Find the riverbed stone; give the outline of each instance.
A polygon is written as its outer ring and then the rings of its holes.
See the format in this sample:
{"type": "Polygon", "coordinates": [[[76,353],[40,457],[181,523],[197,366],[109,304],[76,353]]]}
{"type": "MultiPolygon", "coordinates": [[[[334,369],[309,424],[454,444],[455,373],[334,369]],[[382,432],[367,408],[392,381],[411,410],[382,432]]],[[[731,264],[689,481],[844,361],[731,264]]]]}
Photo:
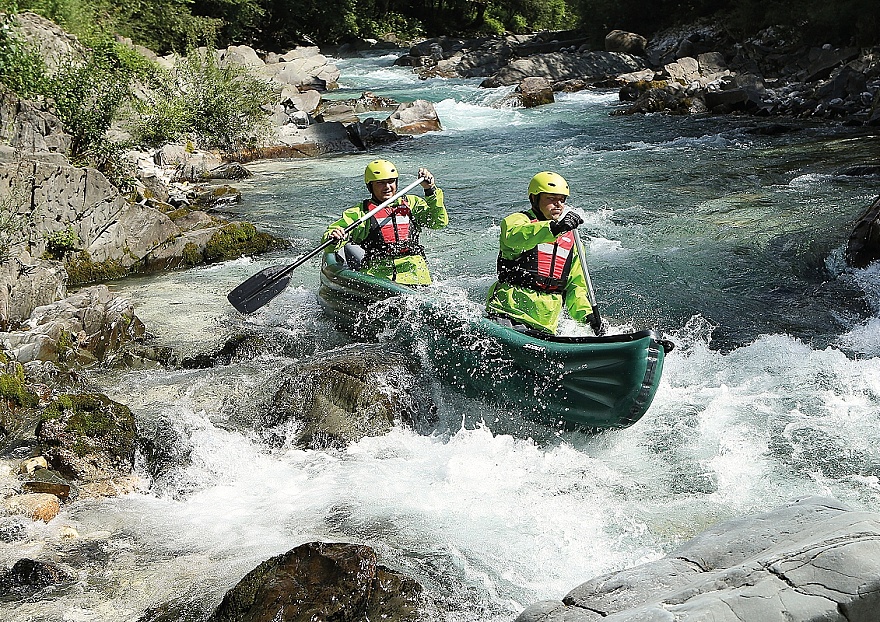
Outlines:
{"type": "Polygon", "coordinates": [[[3,504],[6,511],[11,514],[17,514],[27,516],[36,521],[40,520],[47,523],[57,516],[61,508],[61,503],[59,499],[56,495],[48,493],[27,493],[16,495],[6,498],[3,504]]]}
{"type": "Polygon", "coordinates": [[[125,477],[132,474],[135,456],[137,428],[134,417],[129,408],[99,393],[61,394],[44,410],[37,434],[51,467],[65,477],[87,482],[92,481],[102,481],[112,477],[125,477]]]}
{"type": "Polygon", "coordinates": [[[517,618],[517,622],[550,622],[594,620],[593,614],[600,614],[604,622],[669,621],[676,620],[726,622],[757,620],[764,622],[807,621],[869,622],[876,619],[875,613],[880,603],[880,514],[855,511],[832,498],[812,497],[798,499],[764,514],[727,521],[710,528],[657,561],[597,577],[573,589],[562,601],[543,601],[528,608],[517,618]]]}
{"type": "Polygon", "coordinates": [[[877,197],[871,205],[860,215],[848,240],[845,257],[848,264],[856,268],[865,268],[871,263],[880,259],[880,197],[877,197]]]}
{"type": "Polygon", "coordinates": [[[75,580],[75,576],[69,573],[56,564],[48,562],[24,558],[19,560],[10,568],[0,574],[0,598],[14,600],[30,597],[48,587],[71,583],[75,580]]]}
{"type": "MultiPolygon", "coordinates": [[[[294,441],[298,446],[313,448],[342,447],[368,436],[379,436],[387,433],[395,423],[411,423],[429,416],[430,400],[421,390],[417,378],[403,362],[407,359],[378,345],[354,344],[301,361],[283,371],[284,379],[256,425],[271,442],[288,421],[294,424],[294,441]]],[[[276,439],[281,443],[290,439],[276,439]]]]}
{"type": "Polygon", "coordinates": [[[417,618],[419,600],[422,589],[417,582],[379,564],[374,550],[368,546],[344,543],[309,542],[266,561],[249,573],[227,594],[211,616],[208,622],[310,622],[314,620],[383,620],[387,622],[400,622],[417,618]]]}

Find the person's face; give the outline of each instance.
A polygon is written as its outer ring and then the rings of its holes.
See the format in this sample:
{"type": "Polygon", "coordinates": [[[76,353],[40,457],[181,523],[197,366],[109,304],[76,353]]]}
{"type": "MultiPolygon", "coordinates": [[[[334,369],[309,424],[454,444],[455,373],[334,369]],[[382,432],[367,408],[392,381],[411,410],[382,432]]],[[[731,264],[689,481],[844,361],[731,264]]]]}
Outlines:
{"type": "Polygon", "coordinates": [[[566,196],[562,194],[540,193],[538,196],[538,208],[545,218],[549,219],[556,220],[562,215],[565,206],[566,196]]]}
{"type": "Polygon", "coordinates": [[[397,185],[397,179],[385,179],[373,181],[370,186],[373,197],[377,202],[383,202],[391,198],[396,193],[397,185]]]}

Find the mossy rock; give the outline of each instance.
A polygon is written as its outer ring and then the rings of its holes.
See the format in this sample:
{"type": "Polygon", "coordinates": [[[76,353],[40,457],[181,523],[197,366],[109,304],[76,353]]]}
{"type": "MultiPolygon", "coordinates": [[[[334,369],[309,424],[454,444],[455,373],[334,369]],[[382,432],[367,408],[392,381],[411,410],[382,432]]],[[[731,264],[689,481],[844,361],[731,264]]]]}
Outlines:
{"type": "Polygon", "coordinates": [[[37,404],[38,400],[37,395],[28,388],[25,381],[24,370],[21,364],[15,362],[7,372],[0,372],[0,397],[11,407],[18,406],[31,407],[37,404]]]}
{"type": "Polygon", "coordinates": [[[82,394],[63,394],[43,410],[36,435],[43,445],[44,454],[53,468],[65,476],[87,481],[131,473],[133,469],[137,432],[135,419],[129,408],[98,393],[82,394]]]}
{"type": "Polygon", "coordinates": [[[183,264],[188,267],[193,267],[204,263],[204,256],[198,245],[192,242],[189,242],[185,244],[182,255],[183,264]]]}
{"type": "Polygon", "coordinates": [[[235,259],[243,256],[263,253],[268,251],[286,247],[287,243],[283,240],[267,233],[258,231],[254,225],[244,222],[235,222],[227,224],[220,228],[207,243],[203,253],[206,263],[235,259]]]}
{"type": "Polygon", "coordinates": [[[77,254],[69,257],[65,263],[65,268],[68,274],[68,284],[72,286],[94,283],[99,283],[123,278],[131,272],[117,260],[109,260],[102,262],[93,262],[88,252],[82,251],[77,254]]]}

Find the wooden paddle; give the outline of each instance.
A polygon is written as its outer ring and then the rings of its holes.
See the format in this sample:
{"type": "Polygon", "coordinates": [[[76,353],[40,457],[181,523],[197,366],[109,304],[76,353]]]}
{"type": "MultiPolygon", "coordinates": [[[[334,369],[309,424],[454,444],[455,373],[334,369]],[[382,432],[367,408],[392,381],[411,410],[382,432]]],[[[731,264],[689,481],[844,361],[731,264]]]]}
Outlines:
{"type": "MultiPolygon", "coordinates": [[[[228,301],[241,313],[252,313],[266,304],[279,294],[289,285],[291,272],[329,246],[339,243],[337,239],[331,238],[316,248],[297,258],[293,263],[286,265],[271,266],[253,275],[227,294],[228,301]]],[[[377,213],[379,211],[425,180],[421,177],[382,203],[350,225],[344,228],[343,232],[347,234],[377,213]]]]}

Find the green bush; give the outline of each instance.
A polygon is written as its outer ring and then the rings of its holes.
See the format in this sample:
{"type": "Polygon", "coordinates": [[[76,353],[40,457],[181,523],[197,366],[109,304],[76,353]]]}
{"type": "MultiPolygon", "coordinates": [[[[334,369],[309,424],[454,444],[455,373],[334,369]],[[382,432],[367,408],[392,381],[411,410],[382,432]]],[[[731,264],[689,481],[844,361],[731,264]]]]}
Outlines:
{"type": "Polygon", "coordinates": [[[131,131],[136,141],[143,146],[152,147],[184,138],[191,138],[199,148],[218,148],[230,153],[235,153],[254,146],[269,134],[269,114],[262,107],[274,102],[278,94],[278,88],[259,77],[246,67],[218,64],[215,49],[192,50],[184,57],[177,57],[175,67],[161,79],[154,81],[149,97],[137,105],[137,115],[131,119],[131,131]]]}
{"type": "Polygon", "coordinates": [[[48,77],[45,63],[39,54],[16,34],[11,17],[7,15],[0,17],[0,82],[20,97],[26,99],[46,93],[48,77]]]}
{"type": "Polygon", "coordinates": [[[71,225],[69,225],[64,229],[45,234],[46,241],[47,253],[51,258],[62,259],[66,253],[80,249],[81,241],[78,235],[71,225]]]}

